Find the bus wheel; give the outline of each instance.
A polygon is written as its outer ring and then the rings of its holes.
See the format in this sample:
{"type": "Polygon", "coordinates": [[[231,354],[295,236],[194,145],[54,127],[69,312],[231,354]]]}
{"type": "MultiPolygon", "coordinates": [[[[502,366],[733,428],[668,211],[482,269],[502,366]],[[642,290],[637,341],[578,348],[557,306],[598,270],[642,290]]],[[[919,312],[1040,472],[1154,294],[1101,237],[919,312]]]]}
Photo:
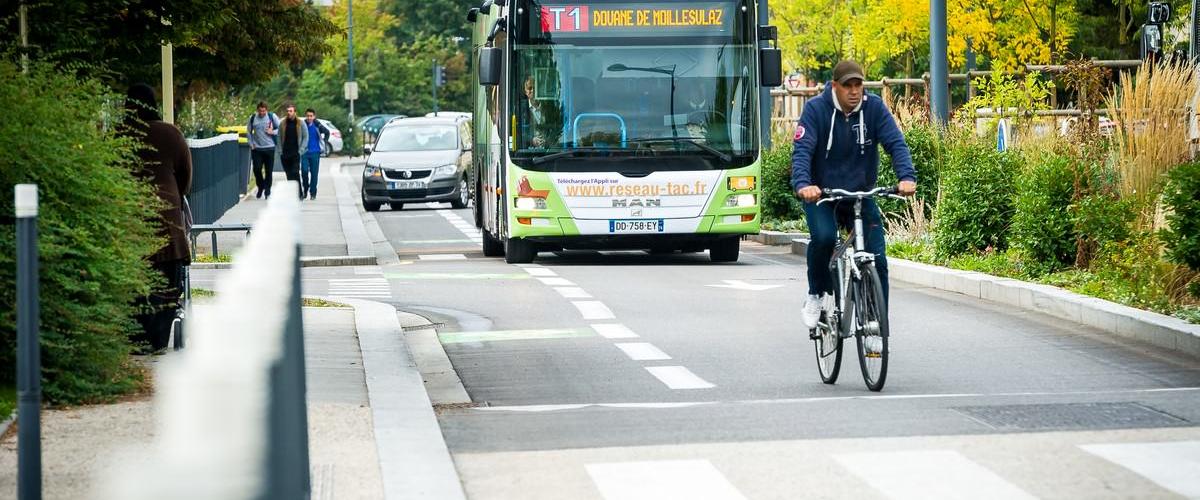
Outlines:
{"type": "Polygon", "coordinates": [[[483,254],[487,257],[497,257],[505,255],[505,249],[503,243],[492,235],[488,230],[484,229],[482,232],[482,244],[483,254]]]}
{"type": "Polygon", "coordinates": [[[710,247],[710,259],[714,262],[737,262],[739,254],[740,237],[735,236],[718,240],[710,247]]]}
{"type": "Polygon", "coordinates": [[[510,264],[531,263],[536,256],[537,251],[534,243],[527,240],[510,238],[505,241],[505,261],[510,264]]]}

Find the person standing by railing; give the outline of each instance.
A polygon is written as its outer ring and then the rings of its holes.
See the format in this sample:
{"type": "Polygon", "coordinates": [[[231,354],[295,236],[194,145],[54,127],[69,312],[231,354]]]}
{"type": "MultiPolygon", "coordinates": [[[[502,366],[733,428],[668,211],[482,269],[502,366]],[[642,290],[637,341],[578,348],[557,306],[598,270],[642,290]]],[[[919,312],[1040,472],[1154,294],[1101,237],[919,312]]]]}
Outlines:
{"type": "Polygon", "coordinates": [[[257,104],[256,113],[249,118],[247,126],[247,136],[251,151],[253,170],[257,187],[256,198],[270,197],[279,119],[274,113],[269,113],[267,104],[261,101],[257,104]]]}
{"type": "Polygon", "coordinates": [[[143,167],[134,174],[153,184],[159,197],[164,204],[159,213],[160,235],[166,237],[166,244],[150,257],[153,268],[164,276],[167,288],[155,290],[139,304],[141,311],[137,318],[144,331],[133,340],[140,345],[148,344],[151,352],[160,352],[168,346],[171,328],[182,291],[182,275],[184,266],[190,265],[190,253],[185,226],[187,216],[183,208],[184,197],[190,190],[192,178],[192,162],[189,147],[180,130],[172,124],[162,121],[157,111],[157,98],[154,89],[142,82],[129,87],[125,104],[126,114],[122,132],[139,141],[138,155],[143,167]]]}
{"type": "Polygon", "coordinates": [[[330,132],[322,123],[316,120],[315,109],[308,108],[305,113],[305,125],[307,129],[308,138],[306,151],[301,158],[301,200],[303,200],[306,193],[311,201],[316,199],[322,145],[329,140],[330,132]]]}

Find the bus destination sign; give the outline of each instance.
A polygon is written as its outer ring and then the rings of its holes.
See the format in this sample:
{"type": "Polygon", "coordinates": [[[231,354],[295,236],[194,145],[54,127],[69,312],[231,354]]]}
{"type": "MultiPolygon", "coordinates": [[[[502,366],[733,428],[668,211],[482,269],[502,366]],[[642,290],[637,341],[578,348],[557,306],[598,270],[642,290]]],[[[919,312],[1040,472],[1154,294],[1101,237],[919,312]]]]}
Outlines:
{"type": "Polygon", "coordinates": [[[698,3],[680,7],[657,7],[644,4],[560,5],[542,5],[540,20],[542,32],[572,36],[638,35],[643,34],[650,36],[671,35],[702,35],[726,32],[730,24],[728,4],[720,3],[698,3]]]}

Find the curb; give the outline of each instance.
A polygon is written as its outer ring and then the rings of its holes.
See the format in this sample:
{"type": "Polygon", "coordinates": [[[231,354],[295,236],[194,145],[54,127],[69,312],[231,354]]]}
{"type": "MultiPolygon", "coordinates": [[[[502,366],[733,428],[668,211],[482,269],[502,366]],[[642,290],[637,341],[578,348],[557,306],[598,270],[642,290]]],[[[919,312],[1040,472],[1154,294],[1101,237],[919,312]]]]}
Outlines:
{"type": "Polygon", "coordinates": [[[15,422],[16,420],[15,413],[14,409],[14,414],[6,419],[0,423],[0,438],[3,438],[7,433],[15,422]]]}
{"type": "Polygon", "coordinates": [[[388,304],[358,299],[338,298],[339,302],[347,303],[355,308],[355,320],[373,422],[375,439],[384,486],[384,498],[388,500],[433,498],[451,500],[465,499],[465,494],[418,368],[404,338],[396,309],[388,304]]]}
{"type": "Polygon", "coordinates": [[[425,317],[412,313],[399,311],[398,316],[401,326],[405,331],[404,336],[423,379],[429,396],[430,402],[434,405],[460,405],[473,403],[439,339],[433,323],[425,317]]]}
{"type": "Polygon", "coordinates": [[[808,233],[794,233],[775,231],[764,231],[757,234],[746,236],[750,241],[754,241],[764,245],[774,246],[787,245],[797,238],[808,238],[808,233]]]}
{"type": "MultiPolygon", "coordinates": [[[[1172,317],[1074,293],[1057,287],[998,277],[978,272],[956,270],[897,258],[888,258],[889,277],[925,287],[959,293],[972,297],[1008,305],[1025,310],[1034,311],[1099,329],[1108,333],[1200,358],[1200,326],[1172,317]]],[[[792,253],[804,255],[808,240],[797,239],[792,242],[792,253]]]]}
{"type": "Polygon", "coordinates": [[[347,253],[351,255],[374,255],[373,248],[362,219],[357,210],[358,201],[352,196],[353,186],[344,171],[346,164],[341,162],[335,172],[335,192],[341,229],[347,246],[347,253]]]}
{"type": "MultiPolygon", "coordinates": [[[[301,267],[326,267],[349,266],[359,266],[376,265],[377,261],[377,257],[373,255],[351,255],[349,256],[329,256],[301,257],[301,267]]],[[[220,262],[218,263],[193,263],[190,267],[194,270],[200,269],[209,270],[223,270],[232,268],[232,263],[220,262]]]]}

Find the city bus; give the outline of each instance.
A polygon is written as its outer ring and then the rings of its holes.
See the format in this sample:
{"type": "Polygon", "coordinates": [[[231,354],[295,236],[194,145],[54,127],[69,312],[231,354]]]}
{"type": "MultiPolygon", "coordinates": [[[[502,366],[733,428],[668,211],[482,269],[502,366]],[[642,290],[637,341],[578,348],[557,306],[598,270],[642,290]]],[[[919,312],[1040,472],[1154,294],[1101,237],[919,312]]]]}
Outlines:
{"type": "Polygon", "coordinates": [[[472,194],[476,226],[481,227],[483,254],[504,257],[508,263],[529,263],[541,252],[568,249],[641,249],[652,253],[709,251],[712,262],[737,261],[741,236],[759,233],[761,176],[760,88],[781,84],[780,52],[759,42],[776,38],[774,28],[759,25],[756,5],[752,0],[631,2],[595,0],[554,3],[525,0],[488,0],[467,14],[474,29],[472,58],[474,105],[472,194]]]}

